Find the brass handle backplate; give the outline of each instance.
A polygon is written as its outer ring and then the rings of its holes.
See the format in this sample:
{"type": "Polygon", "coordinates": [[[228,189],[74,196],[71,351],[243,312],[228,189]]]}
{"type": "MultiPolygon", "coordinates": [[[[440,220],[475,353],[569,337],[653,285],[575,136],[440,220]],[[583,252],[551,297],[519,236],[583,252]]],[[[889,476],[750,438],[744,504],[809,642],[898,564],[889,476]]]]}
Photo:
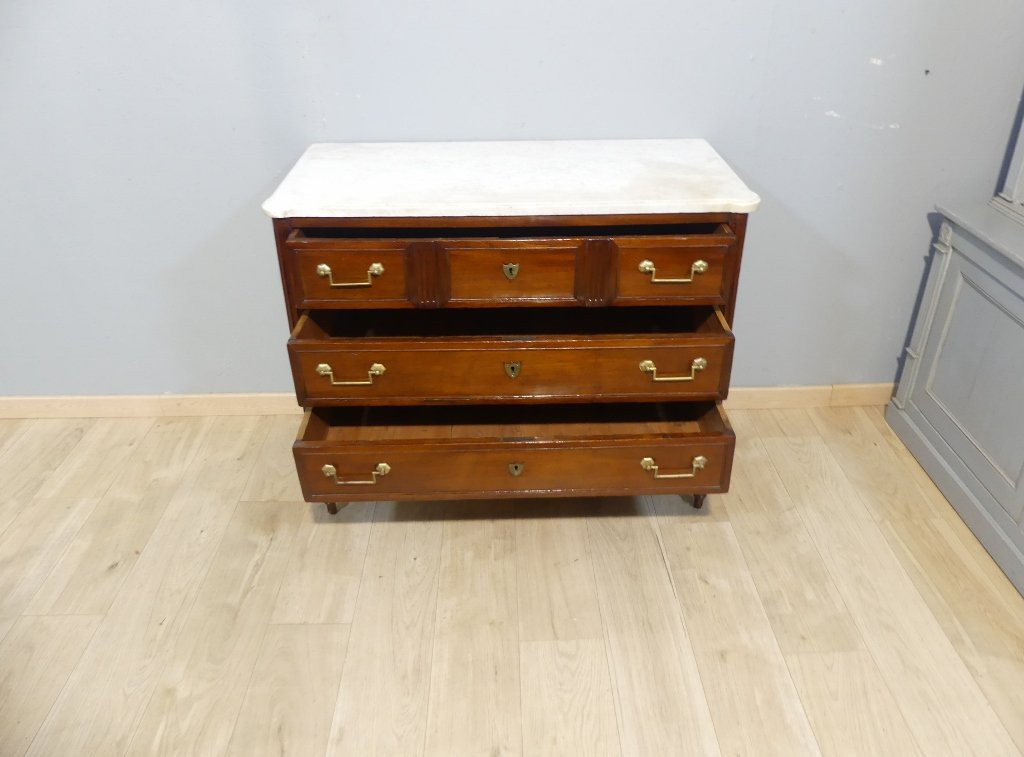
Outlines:
{"type": "Polygon", "coordinates": [[[336,467],[330,464],[323,465],[321,470],[326,477],[333,480],[336,485],[375,485],[379,476],[387,475],[391,469],[389,464],[385,462],[379,462],[371,473],[371,480],[363,480],[353,481],[339,480],[336,467]]]}
{"type": "Polygon", "coordinates": [[[321,363],[314,369],[319,376],[328,377],[332,386],[364,386],[373,385],[375,377],[381,376],[385,373],[386,369],[384,365],[379,363],[373,363],[368,370],[368,380],[350,381],[338,381],[334,379],[333,370],[329,364],[321,363]]]}
{"type": "Polygon", "coordinates": [[[642,458],[641,463],[641,467],[646,471],[652,472],[655,479],[674,479],[691,478],[695,477],[698,471],[704,469],[708,462],[705,456],[699,455],[692,458],[692,468],[690,472],[681,473],[665,474],[659,473],[659,467],[653,458],[647,457],[642,458]]]}
{"type": "Polygon", "coordinates": [[[701,259],[695,261],[691,266],[691,274],[689,278],[662,278],[660,279],[656,277],[656,267],[653,261],[649,260],[645,260],[641,261],[638,267],[639,272],[650,275],[650,283],[677,284],[692,283],[697,275],[707,272],[709,265],[705,260],[701,259]]]}
{"type": "Polygon", "coordinates": [[[372,286],[374,276],[379,276],[384,273],[384,266],[378,262],[373,262],[367,270],[366,281],[346,282],[335,282],[333,278],[332,270],[330,266],[324,263],[318,264],[316,270],[318,276],[328,279],[330,288],[349,288],[368,287],[372,286]]]}
{"type": "Polygon", "coordinates": [[[707,359],[700,357],[696,357],[691,363],[691,370],[689,375],[658,377],[656,364],[651,360],[644,360],[639,365],[640,371],[644,373],[650,373],[654,382],[686,382],[695,380],[697,373],[706,369],[708,365],[707,359]]]}

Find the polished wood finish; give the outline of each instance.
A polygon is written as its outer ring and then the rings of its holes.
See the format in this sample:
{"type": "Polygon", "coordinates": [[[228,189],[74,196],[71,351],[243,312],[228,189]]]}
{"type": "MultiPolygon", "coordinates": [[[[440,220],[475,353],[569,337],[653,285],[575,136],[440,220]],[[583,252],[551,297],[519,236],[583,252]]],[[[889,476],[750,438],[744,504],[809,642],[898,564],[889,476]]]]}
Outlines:
{"type": "Polygon", "coordinates": [[[593,307],[609,305],[615,298],[617,287],[616,251],[615,246],[611,239],[588,239],[581,254],[576,255],[576,266],[574,280],[574,296],[578,303],[584,306],[593,307]]]}
{"type": "Polygon", "coordinates": [[[536,304],[576,304],[574,283],[576,260],[587,241],[578,239],[444,241],[443,248],[448,257],[451,276],[451,305],[536,304]],[[505,264],[515,267],[507,275],[504,269],[505,264]]]}
{"type": "Polygon", "coordinates": [[[503,319],[499,313],[477,324],[494,332],[483,335],[465,335],[477,329],[459,325],[461,321],[425,313],[402,317],[375,314],[370,320],[356,314],[339,317],[303,315],[288,345],[300,404],[416,404],[422,402],[537,402],[649,400],[670,398],[721,399],[727,394],[734,338],[718,315],[708,309],[684,311],[681,318],[670,318],[681,311],[562,311],[552,314],[534,312],[530,319],[503,319]],[[667,330],[646,334],[615,333],[656,322],[655,312],[660,312],[667,330]],[[654,375],[639,368],[644,361],[653,361],[661,378],[694,378],[686,381],[656,381],[654,375]],[[350,336],[364,323],[371,334],[388,333],[388,325],[403,336],[350,336]],[[384,365],[386,372],[369,383],[368,370],[374,364],[384,365]],[[338,386],[334,382],[363,380],[361,385],[338,386]],[[317,367],[330,365],[331,375],[318,374],[317,367]],[[696,372],[692,366],[703,359],[705,368],[696,372]],[[582,333],[542,333],[574,329],[582,333]],[[511,376],[508,365],[516,364],[511,376]]]}
{"type": "Polygon", "coordinates": [[[709,495],[699,512],[677,497],[352,503],[334,516],[302,502],[292,465],[281,466],[286,433],[293,435],[298,418],[190,418],[163,429],[161,418],[0,421],[0,512],[17,513],[0,539],[0,753],[37,755],[185,754],[404,755],[501,753],[499,736],[522,732],[521,754],[755,754],[810,755],[1017,754],[1024,746],[1024,601],[884,421],[879,406],[811,416],[803,408],[729,413],[739,437],[730,493],[709,495]],[[90,576],[56,606],[34,601],[41,582],[55,570],[90,576]],[[856,429],[856,445],[875,450],[870,457],[854,455],[848,429],[856,429]],[[501,735],[478,724],[507,722],[501,735]]]}
{"type": "Polygon", "coordinates": [[[724,223],[710,222],[721,214],[672,217],[673,222],[637,224],[634,216],[617,216],[535,220],[509,219],[497,226],[494,219],[478,219],[474,228],[449,222],[436,228],[424,219],[417,225],[354,228],[349,224],[299,226],[296,219],[275,219],[275,231],[292,326],[302,310],[325,308],[478,307],[550,305],[576,306],[682,304],[724,305],[731,320],[744,223],[741,215],[729,215],[724,223]],[[689,283],[659,283],[638,269],[645,259],[657,265],[658,278],[687,278],[694,262],[702,259],[709,267],[689,283]],[[369,277],[369,286],[339,287],[317,272],[321,265],[329,266],[335,283],[365,283],[371,264],[383,266],[383,274],[369,277]],[[517,265],[516,277],[509,279],[502,270],[505,263],[517,265]]]}
{"type": "Polygon", "coordinates": [[[660,213],[649,214],[569,215],[521,216],[464,216],[326,217],[297,217],[274,219],[274,223],[280,223],[293,228],[330,228],[359,230],[372,229],[414,229],[418,228],[439,229],[447,228],[464,229],[514,227],[550,228],[557,227],[590,227],[598,225],[618,225],[659,226],[688,223],[705,224],[727,223],[731,225],[746,214],[726,213],[696,213],[690,214],[660,213]]]}
{"type": "Polygon", "coordinates": [[[722,491],[727,483],[735,437],[720,410],[713,405],[646,406],[640,410],[626,406],[537,408],[533,413],[507,406],[490,409],[464,408],[470,412],[457,415],[446,409],[420,408],[418,412],[400,412],[386,407],[374,417],[373,411],[311,411],[294,451],[304,497],[310,501],[365,500],[422,498],[424,492],[447,498],[530,496],[576,496],[677,492],[683,480],[687,492],[705,493],[722,491]],[[693,473],[693,478],[658,478],[640,465],[643,458],[654,458],[662,474],[693,473]],[[370,473],[382,463],[389,465],[389,473],[377,477],[370,473]],[[693,460],[700,455],[708,460],[701,470],[693,469],[693,460]],[[324,476],[324,465],[333,466],[337,476],[324,476]]]}
{"type": "Polygon", "coordinates": [[[451,279],[449,259],[444,250],[436,241],[409,242],[406,251],[407,299],[413,306],[423,308],[438,308],[448,303],[451,297],[451,279]]]}
{"type": "Polygon", "coordinates": [[[729,323],[733,323],[737,299],[740,269],[745,240],[748,216],[744,214],[734,214],[728,225],[736,238],[732,249],[732,264],[730,273],[727,277],[726,294],[726,300],[724,312],[729,323]]]}
{"type": "Polygon", "coordinates": [[[344,245],[316,240],[317,244],[305,245],[295,251],[292,258],[292,287],[294,299],[299,308],[313,308],[325,306],[379,307],[407,304],[406,261],[406,244],[396,240],[347,240],[344,245]],[[316,271],[320,265],[328,265],[335,283],[368,283],[365,287],[337,287],[316,271]],[[383,273],[371,277],[367,272],[375,264],[383,265],[383,273]]]}
{"type": "Polygon", "coordinates": [[[734,436],[713,403],[727,397],[733,354],[732,317],[746,217],[740,213],[471,218],[277,219],[274,223],[292,332],[288,347],[299,404],[313,409],[294,447],[304,497],[331,505],[352,500],[591,495],[671,492],[695,495],[692,504],[700,508],[704,494],[728,489],[734,436]],[[648,417],[653,408],[682,402],[719,421],[716,432],[680,426],[674,419],[648,417]],[[482,419],[509,408],[520,416],[530,407],[529,430],[521,416],[502,423],[478,422],[472,435],[454,419],[460,407],[482,419]],[[374,425],[371,418],[391,408],[432,409],[430,420],[416,424],[396,414],[388,427],[374,425]],[[693,476],[657,478],[639,462],[652,457],[661,472],[686,473],[697,455],[708,460],[693,476]],[[584,425],[563,422],[559,413],[570,407],[594,411],[584,425]],[[614,407],[621,424],[611,434],[606,410],[614,407]],[[385,476],[372,474],[381,461],[391,466],[385,476]],[[374,481],[352,486],[338,481],[374,481]]]}
{"type": "Polygon", "coordinates": [[[616,304],[648,304],[652,302],[681,304],[698,302],[720,304],[725,301],[725,287],[729,281],[727,268],[733,267],[729,254],[733,243],[730,235],[715,244],[704,239],[689,237],[638,237],[618,238],[612,241],[617,250],[618,284],[615,299],[616,304]],[[656,279],[693,279],[686,283],[663,283],[656,281],[654,276],[640,271],[640,264],[646,260],[656,265],[656,279]],[[692,274],[692,266],[701,260],[708,265],[706,273],[692,274]]]}

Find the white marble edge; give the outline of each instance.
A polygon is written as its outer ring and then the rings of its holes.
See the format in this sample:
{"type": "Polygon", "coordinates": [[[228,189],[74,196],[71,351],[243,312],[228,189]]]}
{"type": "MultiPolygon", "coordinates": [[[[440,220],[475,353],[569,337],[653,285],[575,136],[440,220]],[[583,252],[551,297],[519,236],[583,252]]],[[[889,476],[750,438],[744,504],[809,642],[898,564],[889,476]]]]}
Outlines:
{"type": "Polygon", "coordinates": [[[586,140],[496,142],[315,143],[306,150],[262,208],[271,218],[453,217],[713,213],[751,213],[761,202],[704,139],[672,139],[668,140],[586,140]]]}

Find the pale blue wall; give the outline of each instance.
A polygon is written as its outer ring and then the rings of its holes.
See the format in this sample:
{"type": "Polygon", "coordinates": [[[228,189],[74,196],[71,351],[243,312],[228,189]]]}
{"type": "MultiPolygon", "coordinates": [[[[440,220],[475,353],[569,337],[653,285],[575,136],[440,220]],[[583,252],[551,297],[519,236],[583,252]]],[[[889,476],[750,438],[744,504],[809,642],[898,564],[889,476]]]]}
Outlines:
{"type": "Polygon", "coordinates": [[[808,0],[707,2],[570,2],[547,0],[428,2],[166,3],[3,0],[0,17],[0,394],[290,391],[285,320],[268,220],[257,207],[311,141],[659,137],[706,136],[764,200],[750,223],[737,317],[736,386],[887,381],[895,372],[931,236],[926,214],[953,189],[992,193],[1024,78],[1024,5],[1015,0],[952,4],[871,0],[841,5],[808,0]]]}

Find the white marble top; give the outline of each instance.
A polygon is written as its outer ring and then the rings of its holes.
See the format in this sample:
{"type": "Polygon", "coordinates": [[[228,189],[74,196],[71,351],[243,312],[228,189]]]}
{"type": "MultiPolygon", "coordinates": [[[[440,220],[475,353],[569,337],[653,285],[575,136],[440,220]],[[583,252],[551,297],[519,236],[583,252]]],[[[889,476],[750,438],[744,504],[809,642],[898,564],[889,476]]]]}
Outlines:
{"type": "Polygon", "coordinates": [[[328,143],[311,145],[262,208],[270,217],[431,217],[633,214],[719,212],[751,213],[760,202],[705,140],[699,139],[651,140],[386,143],[328,143]]]}

